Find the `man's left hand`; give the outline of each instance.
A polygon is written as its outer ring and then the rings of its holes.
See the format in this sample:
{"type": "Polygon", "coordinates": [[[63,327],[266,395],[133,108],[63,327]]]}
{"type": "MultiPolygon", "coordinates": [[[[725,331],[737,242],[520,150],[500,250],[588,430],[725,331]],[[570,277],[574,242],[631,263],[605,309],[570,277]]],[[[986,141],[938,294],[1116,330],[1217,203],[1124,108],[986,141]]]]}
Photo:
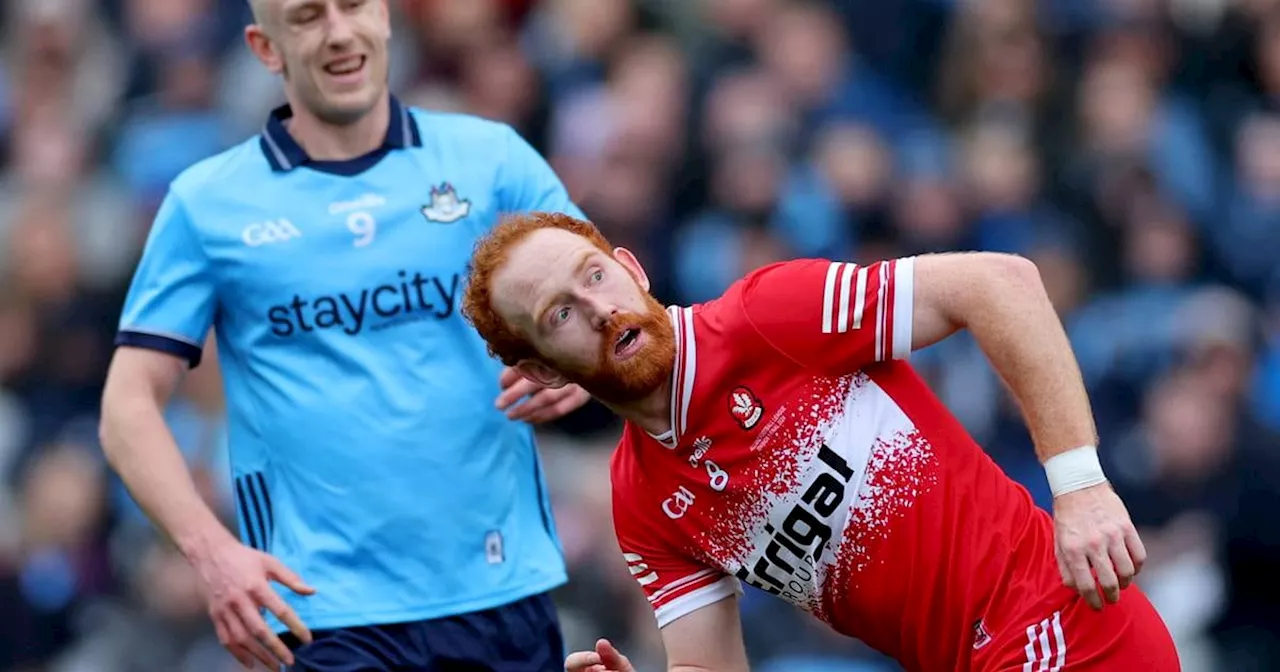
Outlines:
{"type": "Polygon", "coordinates": [[[547,388],[525,378],[514,368],[508,367],[503,370],[499,380],[502,390],[495,403],[497,408],[506,412],[508,418],[537,424],[555,420],[581,407],[590,399],[590,395],[577,385],[567,385],[556,389],[547,388]]]}
{"type": "Polygon", "coordinates": [[[1107,482],[1061,495],[1054,500],[1056,558],[1064,584],[1075,590],[1095,609],[1101,609],[1104,603],[1113,604],[1119,601],[1121,590],[1129,585],[1146,560],[1146,551],[1123,503],[1107,482]]]}

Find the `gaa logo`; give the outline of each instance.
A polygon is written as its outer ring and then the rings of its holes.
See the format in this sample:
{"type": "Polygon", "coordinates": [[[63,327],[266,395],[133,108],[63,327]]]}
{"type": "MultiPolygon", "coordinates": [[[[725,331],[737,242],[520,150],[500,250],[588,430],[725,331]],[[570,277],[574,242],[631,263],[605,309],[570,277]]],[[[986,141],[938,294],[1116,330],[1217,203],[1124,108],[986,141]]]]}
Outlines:
{"type": "Polygon", "coordinates": [[[729,396],[729,409],[732,416],[743,430],[750,430],[757,424],[764,412],[763,404],[753,392],[744,386],[739,386],[733,390],[729,396]]]}
{"type": "Polygon", "coordinates": [[[667,516],[674,520],[683,517],[688,510],[695,502],[695,497],[694,493],[684,486],[680,486],[675,492],[662,503],[662,509],[667,516]]]}
{"type": "Polygon", "coordinates": [[[253,224],[244,228],[241,235],[242,240],[247,246],[256,247],[285,241],[303,236],[301,231],[287,219],[280,219],[253,224]]]}

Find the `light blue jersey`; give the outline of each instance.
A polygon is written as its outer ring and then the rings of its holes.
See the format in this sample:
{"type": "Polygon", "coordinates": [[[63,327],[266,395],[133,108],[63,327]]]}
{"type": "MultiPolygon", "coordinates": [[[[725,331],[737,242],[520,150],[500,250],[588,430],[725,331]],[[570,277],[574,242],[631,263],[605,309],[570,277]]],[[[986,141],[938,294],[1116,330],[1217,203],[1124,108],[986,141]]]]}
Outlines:
{"type": "Polygon", "coordinates": [[[472,246],[502,212],[555,211],[583,217],[545,161],[508,126],[465,116],[410,110],[392,98],[390,131],[382,148],[356,161],[311,161],[285,130],[288,108],[277,110],[260,136],[191,167],[174,181],[154,223],[124,309],[118,344],[167,351],[197,364],[208,328],[215,328],[228,405],[229,443],[241,537],[246,544],[274,555],[319,591],[308,599],[280,590],[313,630],[412,621],[490,608],[554,588],[567,579],[530,426],[508,420],[494,406],[501,367],[458,310],[472,246]]]}

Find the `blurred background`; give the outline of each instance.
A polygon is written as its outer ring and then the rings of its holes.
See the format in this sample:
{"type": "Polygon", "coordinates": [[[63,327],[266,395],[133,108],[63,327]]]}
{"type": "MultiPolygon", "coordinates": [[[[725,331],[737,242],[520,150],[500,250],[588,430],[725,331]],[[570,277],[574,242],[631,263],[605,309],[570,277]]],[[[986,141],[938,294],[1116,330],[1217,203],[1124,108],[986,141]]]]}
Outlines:
{"type": "MultiPolygon", "coordinates": [[[[714,296],[747,270],[796,255],[865,260],[930,251],[980,249],[1022,253],[1036,261],[1073,339],[1096,409],[1108,472],[1127,502],[1151,555],[1141,581],[1174,632],[1187,670],[1280,670],[1280,280],[1280,0],[390,0],[396,12],[392,88],[410,103],[508,121],[545,153],[585,211],[613,240],[639,252],[664,302],[695,302],[714,296]]],[[[104,465],[96,440],[98,400],[124,290],[166,183],[185,167],[255,133],[280,97],[279,85],[251,58],[239,39],[248,15],[243,0],[4,0],[0,14],[0,499],[0,671],[219,672],[235,668],[212,634],[190,569],[154,532],[104,465]]],[[[663,669],[653,617],[619,557],[609,521],[607,458],[618,428],[596,407],[546,429],[542,444],[573,581],[557,594],[570,647],[585,647],[599,635],[613,638],[643,670],[663,669]]],[[[919,354],[916,361],[939,393],[1001,465],[1048,507],[1048,489],[1021,421],[974,343],[960,335],[919,354]]],[[[876,672],[895,668],[776,600],[751,592],[742,606],[754,668],[762,672],[876,672]]],[[[205,357],[169,410],[173,428],[209,500],[231,517],[216,357],[205,357]]]]}

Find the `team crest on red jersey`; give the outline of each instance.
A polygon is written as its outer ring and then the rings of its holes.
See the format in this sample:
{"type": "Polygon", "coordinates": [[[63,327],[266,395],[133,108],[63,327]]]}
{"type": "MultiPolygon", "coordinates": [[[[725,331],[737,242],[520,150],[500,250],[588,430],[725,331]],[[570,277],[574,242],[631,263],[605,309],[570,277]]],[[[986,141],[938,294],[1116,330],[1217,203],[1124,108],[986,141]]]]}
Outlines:
{"type": "Polygon", "coordinates": [[[749,389],[743,386],[737,386],[729,396],[729,408],[732,416],[743,430],[750,430],[758,423],[764,412],[764,406],[757,396],[749,389]]]}

